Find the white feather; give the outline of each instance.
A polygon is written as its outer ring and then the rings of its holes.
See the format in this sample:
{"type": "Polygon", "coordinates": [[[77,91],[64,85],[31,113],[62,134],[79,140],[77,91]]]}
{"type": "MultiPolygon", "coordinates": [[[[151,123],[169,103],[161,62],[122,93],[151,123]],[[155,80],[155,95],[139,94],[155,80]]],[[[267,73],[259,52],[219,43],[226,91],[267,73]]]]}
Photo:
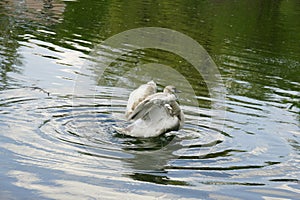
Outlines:
{"type": "Polygon", "coordinates": [[[131,93],[129,97],[126,109],[125,116],[128,120],[128,117],[135,109],[137,105],[150,95],[155,94],[157,89],[156,83],[154,81],[150,81],[146,84],[144,84],[132,92],[131,93]]]}
{"type": "Polygon", "coordinates": [[[129,98],[126,114],[127,119],[133,120],[133,123],[126,127],[122,129],[116,128],[117,132],[135,137],[155,137],[169,131],[175,130],[179,130],[183,126],[184,122],[184,116],[183,112],[180,108],[179,104],[176,102],[177,98],[174,94],[176,90],[174,86],[167,86],[164,90],[164,92],[157,93],[146,96],[140,94],[145,94],[144,89],[146,84],[141,86],[136,90],[132,92],[129,98]],[[135,98],[140,95],[143,100],[139,101],[139,98],[135,98]],[[132,105],[137,102],[138,104],[134,106],[132,105]]]}

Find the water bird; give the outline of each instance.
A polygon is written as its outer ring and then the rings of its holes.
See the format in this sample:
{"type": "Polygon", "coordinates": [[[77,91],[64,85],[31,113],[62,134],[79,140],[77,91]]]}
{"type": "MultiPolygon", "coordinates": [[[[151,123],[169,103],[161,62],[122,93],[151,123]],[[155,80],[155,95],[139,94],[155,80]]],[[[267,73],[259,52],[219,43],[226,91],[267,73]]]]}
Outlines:
{"type": "MultiPolygon", "coordinates": [[[[184,121],[184,114],[177,102],[177,98],[176,94],[178,91],[175,86],[169,85],[164,88],[163,92],[153,93],[142,97],[146,97],[141,101],[132,109],[130,109],[130,112],[126,111],[126,116],[127,120],[133,121],[131,124],[124,128],[117,128],[116,130],[120,133],[131,136],[136,137],[155,137],[170,131],[176,131],[183,127],[184,121]]],[[[135,90],[130,95],[127,107],[132,108],[132,99],[142,99],[140,98],[135,98],[135,94],[141,94],[135,90]]]]}

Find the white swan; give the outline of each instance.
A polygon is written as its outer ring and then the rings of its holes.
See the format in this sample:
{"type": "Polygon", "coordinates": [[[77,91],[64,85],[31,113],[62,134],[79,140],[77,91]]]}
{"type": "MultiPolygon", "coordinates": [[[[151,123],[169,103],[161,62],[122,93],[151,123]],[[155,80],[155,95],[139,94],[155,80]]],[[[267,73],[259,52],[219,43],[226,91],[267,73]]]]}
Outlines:
{"type": "Polygon", "coordinates": [[[127,116],[127,119],[135,121],[125,128],[121,129],[117,128],[117,131],[123,134],[135,137],[155,137],[167,132],[172,131],[176,131],[183,127],[184,121],[184,116],[183,112],[180,108],[179,104],[176,102],[177,98],[175,94],[177,91],[174,86],[166,86],[163,92],[156,93],[148,96],[136,106],[134,110],[127,116]]]}
{"type": "Polygon", "coordinates": [[[141,85],[140,87],[136,89],[132,92],[131,93],[129,97],[125,114],[126,119],[129,119],[128,116],[131,115],[134,110],[138,104],[142,102],[145,98],[151,95],[156,93],[157,89],[156,83],[152,80],[153,81],[150,81],[146,84],[141,85]]]}

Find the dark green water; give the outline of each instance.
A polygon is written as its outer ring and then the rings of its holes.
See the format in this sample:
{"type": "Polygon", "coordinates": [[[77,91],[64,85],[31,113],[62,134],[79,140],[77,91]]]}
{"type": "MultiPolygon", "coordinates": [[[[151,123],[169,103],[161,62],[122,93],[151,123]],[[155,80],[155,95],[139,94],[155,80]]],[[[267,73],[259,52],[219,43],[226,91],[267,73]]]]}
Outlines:
{"type": "Polygon", "coordinates": [[[172,199],[298,199],[300,191],[300,103],[300,2],[296,0],[200,1],[110,1],[80,0],[76,1],[6,0],[0,2],[0,187],[0,199],[172,199]],[[101,64],[118,54],[118,50],[108,51],[99,47],[104,40],[124,31],[143,27],[160,27],[174,30],[193,38],[207,51],[216,64],[226,89],[226,99],[221,102],[226,108],[225,120],[214,118],[216,99],[210,95],[207,83],[188,61],[173,53],[153,48],[127,52],[125,47],[121,56],[117,59],[102,73],[101,64]],[[186,116],[186,122],[183,129],[158,138],[144,139],[131,138],[116,134],[113,126],[124,126],[123,114],[129,94],[135,87],[153,78],[158,84],[160,89],[168,83],[178,85],[182,92],[178,98],[186,116]],[[184,86],[187,81],[193,92],[184,86]],[[156,63],[156,68],[151,68],[150,63],[156,63]]]}

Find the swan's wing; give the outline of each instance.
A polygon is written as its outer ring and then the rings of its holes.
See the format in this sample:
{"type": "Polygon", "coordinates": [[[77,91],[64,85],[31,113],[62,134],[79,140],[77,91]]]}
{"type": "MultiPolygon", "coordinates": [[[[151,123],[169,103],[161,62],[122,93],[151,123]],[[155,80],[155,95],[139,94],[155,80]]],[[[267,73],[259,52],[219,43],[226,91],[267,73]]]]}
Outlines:
{"type": "Polygon", "coordinates": [[[151,109],[143,118],[139,118],[133,122],[125,128],[115,128],[118,132],[124,134],[129,135],[135,137],[155,137],[166,132],[179,129],[179,123],[178,118],[175,117],[170,115],[168,108],[165,108],[159,105],[153,105],[151,109]]]}
{"type": "Polygon", "coordinates": [[[156,93],[157,87],[154,81],[151,81],[146,84],[141,85],[141,86],[132,92],[129,97],[125,114],[125,116],[128,120],[129,119],[128,116],[134,111],[138,104],[144,100],[149,96],[156,93]]]}
{"type": "Polygon", "coordinates": [[[153,108],[160,107],[160,109],[166,109],[165,105],[168,104],[172,104],[172,102],[176,101],[176,97],[177,96],[164,93],[157,93],[147,97],[146,99],[139,103],[132,113],[128,115],[128,119],[130,119],[134,120],[145,117],[153,108]]]}

